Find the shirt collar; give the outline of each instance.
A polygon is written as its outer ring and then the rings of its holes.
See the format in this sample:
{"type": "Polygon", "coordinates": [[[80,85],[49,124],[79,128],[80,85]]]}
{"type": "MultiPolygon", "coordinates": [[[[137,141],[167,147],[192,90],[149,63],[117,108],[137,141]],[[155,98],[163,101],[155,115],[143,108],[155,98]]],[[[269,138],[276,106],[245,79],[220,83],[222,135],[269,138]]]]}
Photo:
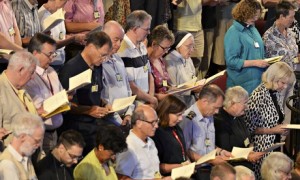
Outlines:
{"type": "MultiPolygon", "coordinates": [[[[134,44],[125,33],[124,37],[123,41],[124,39],[125,41],[131,49],[137,49],[137,48],[134,44]]],[[[145,45],[141,42],[140,43],[140,49],[141,47],[141,46],[145,45]]]]}
{"type": "Polygon", "coordinates": [[[24,156],[24,157],[17,152],[14,148],[14,147],[9,144],[7,148],[8,150],[12,155],[18,162],[23,162],[24,160],[26,164],[28,160],[28,157],[24,156]]]}
{"type": "Polygon", "coordinates": [[[46,72],[47,74],[47,69],[44,69],[39,66],[36,66],[36,73],[41,76],[43,76],[46,72]]]}
{"type": "Polygon", "coordinates": [[[150,138],[148,136],[147,139],[147,143],[146,143],[141,139],[137,136],[136,135],[136,134],[131,131],[133,130],[130,130],[130,134],[138,145],[144,148],[147,148],[148,146],[148,148],[152,146],[152,143],[150,138]]]}
{"type": "Polygon", "coordinates": [[[37,7],[37,4],[33,5],[28,1],[30,0],[24,0],[25,4],[27,5],[30,10],[32,10],[32,9],[37,7]]]}

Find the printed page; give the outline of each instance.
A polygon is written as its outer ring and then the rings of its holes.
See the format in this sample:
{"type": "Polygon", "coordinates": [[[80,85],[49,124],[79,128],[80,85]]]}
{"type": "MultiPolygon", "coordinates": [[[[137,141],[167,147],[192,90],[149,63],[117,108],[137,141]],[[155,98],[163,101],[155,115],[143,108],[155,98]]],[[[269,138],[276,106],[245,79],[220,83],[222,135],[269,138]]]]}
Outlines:
{"type": "Polygon", "coordinates": [[[87,85],[91,83],[92,74],[92,70],[90,69],[87,70],[77,75],[70,78],[69,81],[69,88],[68,92],[70,92],[80,88],[87,85]]]}
{"type": "Polygon", "coordinates": [[[233,147],[231,154],[234,156],[229,159],[230,160],[234,160],[247,159],[249,154],[249,153],[253,151],[253,147],[245,148],[233,147]]]}
{"type": "Polygon", "coordinates": [[[43,32],[47,32],[51,30],[54,27],[65,20],[64,17],[65,11],[61,8],[57,10],[57,11],[46,18],[45,19],[42,23],[42,26],[43,32]]]}
{"type": "Polygon", "coordinates": [[[172,169],[171,176],[172,179],[174,180],[178,178],[185,178],[189,179],[194,172],[195,168],[195,162],[184,166],[172,169]]]}
{"type": "Polygon", "coordinates": [[[199,159],[198,160],[196,163],[196,165],[202,164],[210,160],[211,160],[215,159],[216,155],[216,149],[212,151],[211,152],[203,156],[199,159]]]}
{"type": "Polygon", "coordinates": [[[47,99],[43,102],[43,108],[48,113],[42,116],[47,116],[49,114],[53,112],[62,106],[67,104],[69,103],[67,94],[65,90],[63,90],[58,93],[55,94],[47,99]]]}
{"type": "Polygon", "coordinates": [[[122,110],[126,108],[130,105],[133,104],[134,101],[136,97],[136,95],[135,95],[133,96],[132,96],[124,98],[115,99],[113,102],[112,107],[112,111],[109,112],[116,112],[122,110]]]}
{"type": "Polygon", "coordinates": [[[225,74],[226,70],[224,70],[206,79],[205,85],[206,84],[213,82],[212,81],[220,77],[221,76],[223,76],[225,74]]]}
{"type": "Polygon", "coordinates": [[[7,54],[8,55],[13,53],[13,50],[5,49],[0,49],[0,54],[7,54]]]}
{"type": "Polygon", "coordinates": [[[290,129],[300,129],[300,124],[288,124],[283,128],[290,129]]]}
{"type": "Polygon", "coordinates": [[[283,56],[275,56],[277,57],[273,57],[264,59],[266,61],[270,64],[272,64],[278,62],[282,59],[283,56]]]}

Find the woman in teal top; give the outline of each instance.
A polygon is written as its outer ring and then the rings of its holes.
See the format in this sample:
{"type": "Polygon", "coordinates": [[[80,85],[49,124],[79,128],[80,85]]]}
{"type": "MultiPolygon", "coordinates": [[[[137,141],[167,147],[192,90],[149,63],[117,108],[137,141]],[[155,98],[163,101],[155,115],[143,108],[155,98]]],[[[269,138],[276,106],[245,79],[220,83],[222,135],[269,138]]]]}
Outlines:
{"type": "Polygon", "coordinates": [[[247,90],[249,94],[260,84],[261,80],[261,76],[268,64],[267,62],[263,60],[265,54],[264,49],[264,45],[261,37],[258,31],[254,26],[255,21],[260,17],[261,11],[261,7],[258,1],[254,0],[242,0],[233,8],[232,13],[234,20],[233,24],[226,33],[224,41],[225,57],[227,69],[227,88],[239,85],[240,86],[247,90]]]}
{"type": "Polygon", "coordinates": [[[122,131],[118,127],[111,125],[107,125],[109,126],[104,126],[98,129],[96,139],[96,147],[78,164],[74,170],[74,179],[77,180],[116,180],[118,179],[112,164],[111,160],[115,158],[115,154],[123,151],[127,149],[126,138],[122,131]]]}

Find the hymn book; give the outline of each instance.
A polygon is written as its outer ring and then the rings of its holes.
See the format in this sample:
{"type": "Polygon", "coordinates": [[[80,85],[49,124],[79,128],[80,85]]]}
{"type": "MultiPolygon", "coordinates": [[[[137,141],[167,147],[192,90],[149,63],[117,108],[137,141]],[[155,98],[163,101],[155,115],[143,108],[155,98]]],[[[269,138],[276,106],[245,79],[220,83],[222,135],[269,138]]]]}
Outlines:
{"type": "Polygon", "coordinates": [[[47,118],[49,118],[53,116],[62,112],[64,112],[70,110],[70,108],[67,93],[65,90],[63,90],[59,92],[50,97],[43,102],[43,109],[47,112],[44,114],[42,114],[42,117],[47,118]]]}
{"type": "Polygon", "coordinates": [[[249,153],[253,151],[253,147],[245,148],[233,147],[231,154],[234,156],[232,157],[228,160],[232,160],[236,161],[241,160],[246,160],[248,157],[249,153]]]}
{"type": "Polygon", "coordinates": [[[207,162],[216,158],[216,154],[217,150],[216,149],[214,150],[209,153],[204,155],[199,159],[198,160],[196,163],[196,165],[199,165],[207,162]]]}
{"type": "Polygon", "coordinates": [[[60,23],[64,21],[65,20],[64,15],[65,15],[65,11],[61,8],[57,10],[57,11],[46,18],[44,20],[42,23],[42,26],[43,32],[47,32],[49,31],[60,23]]]}
{"type": "Polygon", "coordinates": [[[277,57],[273,57],[264,59],[266,61],[270,64],[272,64],[278,62],[282,59],[283,56],[275,56],[277,57]]]}
{"type": "Polygon", "coordinates": [[[189,179],[194,172],[195,168],[195,162],[184,166],[172,169],[171,176],[171,178],[175,180],[175,179],[180,178],[185,178],[189,179]]]}
{"type": "Polygon", "coordinates": [[[116,112],[122,110],[126,108],[132,104],[133,104],[135,99],[136,99],[136,95],[132,96],[123,98],[115,99],[112,104],[112,111],[109,112],[116,112]]]}
{"type": "Polygon", "coordinates": [[[79,74],[74,76],[69,79],[69,88],[68,92],[70,92],[74,91],[91,83],[92,75],[92,70],[90,69],[87,70],[79,74]]]}

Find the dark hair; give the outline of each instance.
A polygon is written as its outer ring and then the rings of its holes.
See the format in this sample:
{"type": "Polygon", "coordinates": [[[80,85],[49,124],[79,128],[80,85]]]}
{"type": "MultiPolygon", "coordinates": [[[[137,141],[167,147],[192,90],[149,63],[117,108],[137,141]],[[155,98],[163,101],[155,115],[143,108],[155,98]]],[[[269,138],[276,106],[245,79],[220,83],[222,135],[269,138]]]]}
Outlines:
{"type": "Polygon", "coordinates": [[[163,25],[159,25],[155,27],[151,32],[148,39],[148,45],[147,45],[148,47],[152,46],[152,43],[155,42],[156,44],[160,44],[164,39],[169,40],[173,45],[174,41],[174,36],[172,32],[166,27],[163,25]]]}
{"type": "Polygon", "coordinates": [[[85,147],[85,143],[82,135],[78,132],[74,130],[69,130],[62,132],[62,133],[59,137],[56,147],[57,147],[61,144],[63,144],[66,148],[70,148],[71,146],[78,145],[78,146],[83,148],[85,147]]]}
{"type": "MultiPolygon", "coordinates": [[[[177,31],[175,34],[175,41],[173,45],[172,45],[170,50],[177,50],[176,49],[176,47],[179,43],[184,37],[184,36],[188,34],[190,32],[184,31],[177,31]]],[[[172,51],[168,51],[170,52],[172,51]]]]}
{"type": "Polygon", "coordinates": [[[241,0],[240,2],[236,4],[232,10],[232,15],[234,19],[241,22],[245,22],[249,19],[254,17],[256,15],[257,11],[258,10],[262,11],[262,8],[260,4],[257,0],[241,0]]]}
{"type": "Polygon", "coordinates": [[[223,179],[227,176],[226,175],[230,174],[234,174],[234,175],[236,174],[236,170],[233,167],[233,166],[226,162],[219,164],[213,167],[210,175],[210,179],[213,179],[215,177],[220,177],[218,178],[223,179]]]}
{"type": "Polygon", "coordinates": [[[32,53],[33,53],[33,51],[41,52],[42,50],[42,48],[43,44],[47,43],[54,46],[56,45],[56,41],[49,36],[45,34],[41,33],[36,33],[31,39],[28,46],[28,51],[32,53]]]}
{"type": "Polygon", "coordinates": [[[170,96],[165,97],[159,104],[157,108],[157,113],[160,120],[159,122],[159,126],[164,127],[168,127],[169,125],[169,114],[174,114],[179,113],[185,110],[186,109],[186,105],[178,98],[172,95],[168,95],[170,96]]]}
{"type": "Polygon", "coordinates": [[[98,128],[96,138],[96,147],[98,148],[99,144],[103,146],[105,150],[111,150],[115,153],[119,153],[122,152],[127,149],[126,138],[125,134],[122,132],[120,128],[113,125],[105,125],[98,128]]]}
{"type": "Polygon", "coordinates": [[[276,19],[279,19],[280,15],[284,15],[282,16],[285,17],[289,15],[289,11],[292,10],[296,9],[295,8],[295,6],[291,3],[287,1],[282,1],[281,3],[277,4],[276,9],[276,19]]]}
{"type": "Polygon", "coordinates": [[[110,38],[105,32],[101,31],[94,31],[96,32],[89,33],[87,37],[87,45],[92,44],[96,46],[98,48],[100,48],[107,44],[108,44],[111,50],[112,46],[112,43],[110,38]]]}
{"type": "Polygon", "coordinates": [[[209,100],[211,102],[216,102],[217,98],[220,96],[224,99],[224,93],[217,85],[213,84],[209,84],[209,85],[204,86],[200,92],[199,95],[199,99],[201,99],[205,98],[209,100]]]}

